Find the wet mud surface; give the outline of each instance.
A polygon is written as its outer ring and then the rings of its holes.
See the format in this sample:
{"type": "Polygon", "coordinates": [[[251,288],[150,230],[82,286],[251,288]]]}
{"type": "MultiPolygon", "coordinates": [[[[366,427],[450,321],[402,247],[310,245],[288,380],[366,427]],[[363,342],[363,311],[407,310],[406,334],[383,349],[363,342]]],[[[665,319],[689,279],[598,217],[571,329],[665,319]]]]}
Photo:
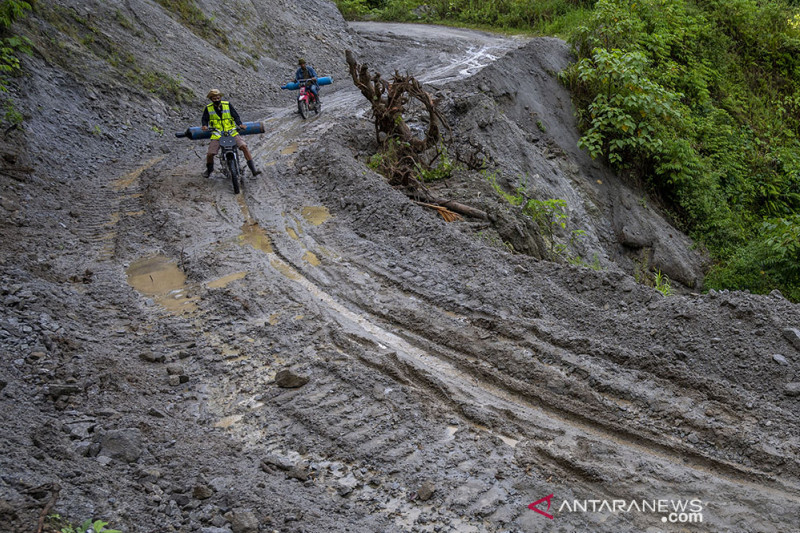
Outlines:
{"type": "MultiPolygon", "coordinates": [[[[375,142],[365,100],[344,78],[322,91],[324,111],[304,121],[287,102],[258,110],[268,132],[246,139],[263,174],[246,180],[238,197],[220,174],[202,179],[201,141],[165,140],[166,149],[71,183],[70,197],[56,183],[37,199],[22,187],[6,186],[3,224],[2,315],[2,510],[8,523],[28,532],[58,483],[61,513],[100,517],[126,532],[382,531],[523,532],[548,531],[658,532],[663,531],[797,532],[800,513],[800,374],[800,311],[778,294],[684,293],[668,297],[635,282],[611,229],[597,225],[589,245],[600,255],[601,269],[552,262],[509,251],[499,225],[469,220],[450,223],[393,189],[365,164],[375,142]],[[71,217],[25,215],[25,201],[71,217]],[[66,237],[57,221],[73,220],[66,237]]],[[[574,133],[555,119],[568,111],[563,93],[541,94],[537,116],[549,126],[538,134],[519,118],[515,102],[525,97],[503,86],[538,77],[545,88],[568,57],[564,43],[489,36],[460,30],[353,24],[371,57],[380,58],[385,74],[410,65],[439,97],[462,142],[471,138],[498,167],[525,170],[532,164],[571,174],[571,190],[591,190],[597,209],[585,208],[587,222],[614,210],[597,198],[623,195],[623,185],[597,186],[599,168],[569,152],[574,133]],[[526,139],[525,159],[507,148],[526,139]],[[553,64],[534,71],[533,62],[553,64]]],[[[504,217],[505,205],[480,173],[461,172],[436,190],[504,217]]]]}

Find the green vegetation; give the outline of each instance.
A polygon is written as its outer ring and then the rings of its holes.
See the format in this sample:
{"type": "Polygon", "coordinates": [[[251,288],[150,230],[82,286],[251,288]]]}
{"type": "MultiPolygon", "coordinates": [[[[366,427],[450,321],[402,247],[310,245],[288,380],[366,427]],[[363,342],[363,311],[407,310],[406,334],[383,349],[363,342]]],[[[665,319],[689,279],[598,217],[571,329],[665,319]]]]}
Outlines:
{"type": "Polygon", "coordinates": [[[568,235],[567,242],[560,242],[557,233],[561,230],[566,230],[568,222],[567,207],[566,201],[562,199],[553,199],[541,200],[526,198],[526,185],[527,179],[517,188],[514,194],[508,193],[498,184],[496,174],[488,174],[487,178],[496,192],[510,204],[520,208],[523,215],[531,219],[538,227],[545,242],[550,259],[555,260],[562,258],[574,264],[583,264],[582,259],[569,255],[569,249],[574,246],[577,240],[585,234],[585,230],[571,230],[568,235]]]}
{"type": "MultiPolygon", "coordinates": [[[[30,53],[30,41],[23,36],[14,34],[11,27],[18,20],[24,17],[27,11],[31,10],[32,6],[28,2],[16,0],[1,0],[0,5],[0,93],[7,93],[8,76],[16,75],[20,70],[20,53],[30,53]]],[[[3,109],[0,119],[0,124],[13,125],[21,124],[23,118],[21,113],[19,113],[10,98],[0,94],[0,105],[3,109]]]]}
{"type": "Polygon", "coordinates": [[[165,10],[176,15],[178,20],[191,31],[200,37],[225,50],[229,48],[231,44],[225,33],[216,26],[213,19],[206,16],[203,12],[196,4],[194,0],[156,0],[165,10]]]}
{"type": "Polygon", "coordinates": [[[559,29],[574,23],[569,21],[579,19],[582,13],[593,4],[593,0],[431,0],[427,1],[407,0],[335,0],[338,8],[346,18],[352,19],[372,17],[387,20],[457,24],[461,25],[520,31],[532,31],[553,34],[559,33],[559,29]]]}
{"type": "Polygon", "coordinates": [[[431,182],[449,178],[456,169],[456,162],[449,156],[449,152],[445,144],[442,141],[437,148],[434,162],[425,167],[417,163],[416,167],[419,174],[419,178],[424,182],[431,182]]]}
{"type": "Polygon", "coordinates": [[[47,524],[61,533],[84,533],[90,530],[96,533],[123,533],[119,530],[113,529],[105,529],[108,522],[100,520],[94,520],[90,519],[86,520],[79,525],[74,525],[57,514],[52,514],[47,516],[47,524]]]}
{"type": "Polygon", "coordinates": [[[796,0],[489,0],[337,0],[337,4],[346,16],[454,24],[562,36],[573,46],[577,61],[561,74],[562,82],[572,90],[582,134],[580,146],[649,188],[650,195],[658,197],[660,205],[667,206],[674,222],[710,252],[716,263],[706,278],[708,288],[746,289],[763,294],[777,288],[794,301],[800,300],[799,234],[800,188],[800,2],[796,0]]]}
{"type": "MultiPolygon", "coordinates": [[[[180,81],[163,72],[144,68],[139,64],[133,54],[120,48],[119,44],[86,19],[80,16],[73,10],[58,5],[42,4],[38,10],[40,16],[62,34],[48,41],[54,52],[50,53],[44,45],[38,50],[52,61],[73,72],[77,66],[87,64],[84,54],[88,54],[105,62],[127,80],[131,85],[156,96],[171,104],[178,105],[194,101],[194,93],[182,85],[180,81]]],[[[117,10],[115,17],[122,27],[132,31],[135,26],[117,10]]],[[[92,70],[91,75],[98,75],[97,70],[92,70]]]]}
{"type": "Polygon", "coordinates": [[[173,78],[169,75],[158,71],[145,71],[137,68],[125,74],[130,78],[132,82],[137,82],[141,87],[168,102],[177,104],[190,103],[194,98],[194,94],[191,90],[184,88],[180,81],[173,78]]]}
{"type": "Polygon", "coordinates": [[[639,177],[669,206],[678,224],[709,249],[718,262],[707,279],[707,286],[767,292],[775,287],[796,300],[799,289],[797,270],[789,264],[796,253],[789,238],[798,221],[790,217],[800,206],[800,31],[793,24],[798,10],[785,1],[719,0],[709,2],[642,0],[598,0],[591,17],[573,32],[571,40],[579,60],[561,75],[573,91],[583,132],[581,144],[591,154],[639,177]]]}
{"type": "Polygon", "coordinates": [[[655,272],[654,279],[654,288],[665,296],[671,296],[673,293],[673,291],[669,277],[664,274],[659,270],[655,272]]]}

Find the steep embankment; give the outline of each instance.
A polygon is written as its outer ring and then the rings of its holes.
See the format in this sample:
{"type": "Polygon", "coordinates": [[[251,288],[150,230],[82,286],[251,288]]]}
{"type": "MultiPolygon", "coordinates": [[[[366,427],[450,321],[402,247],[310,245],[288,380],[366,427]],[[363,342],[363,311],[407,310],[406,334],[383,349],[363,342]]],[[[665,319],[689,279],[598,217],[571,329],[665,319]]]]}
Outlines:
{"type": "Polygon", "coordinates": [[[2,407],[0,514],[12,531],[29,531],[47,505],[72,521],[99,517],[126,531],[199,531],[213,533],[272,531],[537,531],[545,527],[614,532],[678,531],[665,512],[629,509],[630,502],[702,500],[702,531],[794,531],[800,503],[797,361],[800,321],[798,307],[781,298],[729,293],[664,297],[627,275],[626,253],[648,250],[694,272],[682,237],[668,229],[624,184],[574,150],[568,99],[553,75],[569,59],[563,44],[553,40],[524,41],[441,28],[361,26],[353,34],[325,2],[308,24],[293,16],[292,6],[258,1],[238,6],[247,17],[202,5],[229,37],[264,48],[256,71],[242,75],[240,48],[225,55],[173,22],[156,3],[132,1],[66,8],[78,26],[58,26],[46,12],[32,22],[75,41],[64,54],[88,54],[91,38],[113,42],[143,65],[170,64],[169,73],[197,95],[185,108],[144,91],[105,60],[95,59],[93,75],[81,72],[86,61],[57,61],[45,38],[18,92],[29,117],[24,131],[10,133],[31,148],[2,179],[0,291],[5,309],[0,323],[2,407]],[[503,240],[541,256],[543,245],[479,172],[459,171],[436,190],[490,211],[493,220],[448,223],[391,188],[363,163],[376,149],[365,102],[342,77],[341,47],[351,47],[376,69],[420,71],[448,115],[460,154],[478,153],[508,193],[528,174],[529,194],[569,199],[571,223],[589,233],[580,252],[588,261],[597,252],[602,271],[510,254],[503,240]],[[235,70],[232,92],[249,119],[266,121],[267,133],[247,139],[264,173],[235,198],[226,180],[199,177],[205,144],[172,138],[169,132],[197,122],[208,78],[235,70]],[[274,88],[301,52],[338,80],[323,92],[325,111],[305,122],[292,112],[292,97],[274,88]],[[572,500],[625,500],[628,510],[563,508],[572,500]],[[305,33],[320,42],[286,51],[275,36],[305,33]],[[553,523],[527,505],[553,495],[553,523]]]}

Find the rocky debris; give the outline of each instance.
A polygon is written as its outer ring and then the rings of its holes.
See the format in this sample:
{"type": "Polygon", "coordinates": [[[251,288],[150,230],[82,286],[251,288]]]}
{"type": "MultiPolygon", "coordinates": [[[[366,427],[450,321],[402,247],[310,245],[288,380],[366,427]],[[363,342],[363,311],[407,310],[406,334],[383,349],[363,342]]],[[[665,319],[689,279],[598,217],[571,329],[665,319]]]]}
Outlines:
{"type": "Polygon", "coordinates": [[[781,354],[773,354],[772,358],[773,360],[774,361],[780,365],[784,366],[788,366],[789,364],[788,360],[781,354]]]}
{"type": "Polygon", "coordinates": [[[204,500],[210,498],[214,495],[213,489],[209,486],[204,484],[200,484],[195,486],[192,490],[192,497],[199,500],[204,500]]]}
{"type": "Polygon", "coordinates": [[[142,449],[143,439],[140,430],[132,428],[117,430],[111,430],[104,433],[99,440],[100,446],[99,455],[118,460],[123,462],[130,463],[137,461],[142,453],[142,449]]]}
{"type": "Polygon", "coordinates": [[[417,495],[419,500],[424,502],[430,500],[434,493],[435,493],[436,487],[434,483],[430,481],[426,481],[422,483],[417,491],[417,495]]]}
{"type": "Polygon", "coordinates": [[[782,333],[785,339],[796,349],[800,352],[800,330],[796,328],[785,328],[782,333]]]}
{"type": "Polygon", "coordinates": [[[272,473],[278,470],[286,472],[290,471],[295,465],[294,463],[286,458],[274,455],[270,455],[262,460],[260,465],[261,469],[268,473],[272,473]]]}
{"type": "Polygon", "coordinates": [[[146,351],[139,354],[140,359],[152,363],[163,363],[165,360],[165,355],[161,354],[156,354],[150,351],[146,351]]]}
{"type": "Polygon", "coordinates": [[[231,529],[233,533],[258,533],[259,529],[259,522],[256,516],[251,510],[245,509],[235,509],[225,514],[225,518],[229,520],[231,524],[231,529]]]}
{"type": "Polygon", "coordinates": [[[285,388],[298,388],[307,384],[310,379],[308,376],[298,373],[290,369],[282,369],[276,373],[275,379],[275,383],[278,387],[285,388]]]}

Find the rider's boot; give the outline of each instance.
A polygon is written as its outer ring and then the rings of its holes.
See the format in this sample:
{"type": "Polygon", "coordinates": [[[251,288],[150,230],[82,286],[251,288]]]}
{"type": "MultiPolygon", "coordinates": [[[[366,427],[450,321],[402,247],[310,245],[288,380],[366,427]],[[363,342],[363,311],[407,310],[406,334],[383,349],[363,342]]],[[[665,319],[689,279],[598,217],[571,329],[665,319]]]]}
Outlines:
{"type": "Polygon", "coordinates": [[[211,157],[207,156],[206,165],[206,169],[203,175],[206,179],[210,177],[212,172],[213,172],[214,165],[213,154],[211,157]]]}
{"type": "Polygon", "coordinates": [[[253,176],[257,176],[257,175],[261,174],[261,171],[256,169],[253,161],[252,159],[247,161],[247,164],[253,176]]]}

